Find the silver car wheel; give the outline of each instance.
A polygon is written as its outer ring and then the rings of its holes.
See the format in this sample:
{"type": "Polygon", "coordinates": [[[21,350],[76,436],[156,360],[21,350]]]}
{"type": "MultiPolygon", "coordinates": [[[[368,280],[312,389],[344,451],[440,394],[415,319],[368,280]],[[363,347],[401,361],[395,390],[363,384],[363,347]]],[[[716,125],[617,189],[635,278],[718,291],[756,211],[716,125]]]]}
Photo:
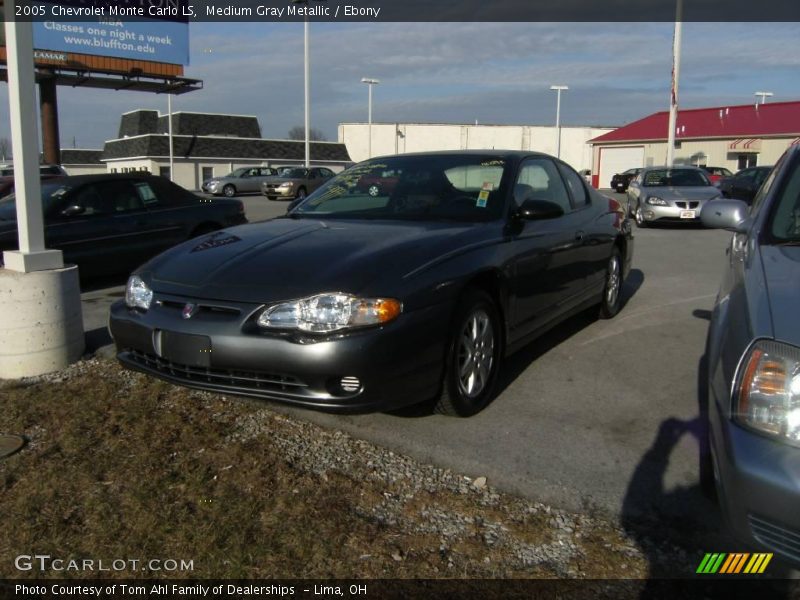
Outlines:
{"type": "Polygon", "coordinates": [[[492,369],[494,354],[495,337],[491,319],[485,310],[477,308],[467,319],[460,335],[458,352],[457,356],[459,388],[463,395],[471,399],[478,396],[487,385],[492,369]]]}
{"type": "Polygon", "coordinates": [[[620,277],[620,261],[618,255],[614,254],[609,260],[607,277],[606,294],[606,301],[608,306],[611,307],[615,306],[619,295],[621,278],[620,277]]]}
{"type": "Polygon", "coordinates": [[[380,189],[377,185],[373,184],[368,187],[368,192],[369,196],[373,197],[377,197],[380,193],[380,189]]]}

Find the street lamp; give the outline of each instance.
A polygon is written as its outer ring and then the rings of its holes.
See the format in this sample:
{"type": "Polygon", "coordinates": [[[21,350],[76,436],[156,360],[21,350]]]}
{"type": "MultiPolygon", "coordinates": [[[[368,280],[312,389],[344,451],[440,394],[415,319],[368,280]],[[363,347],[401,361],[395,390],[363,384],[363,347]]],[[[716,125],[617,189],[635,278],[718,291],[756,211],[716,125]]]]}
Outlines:
{"type": "Polygon", "coordinates": [[[569,87],[565,85],[551,85],[549,90],[553,90],[557,92],[557,108],[556,117],[557,139],[557,157],[560,158],[561,135],[560,114],[560,104],[561,92],[569,89],[569,87]]]}
{"type": "MultiPolygon", "coordinates": [[[[304,164],[306,168],[310,168],[310,101],[309,97],[310,93],[309,45],[309,26],[308,15],[306,14],[304,20],[304,105],[305,109],[304,116],[305,142],[304,140],[304,164]]],[[[308,5],[309,0],[292,0],[292,4],[303,4],[308,5]]]]}
{"type": "MultiPolygon", "coordinates": [[[[754,93],[754,96],[759,97],[761,100],[760,104],[761,104],[765,104],[767,96],[768,97],[772,97],[774,94],[771,92],[762,91],[758,91],[754,93]]],[[[756,101],[757,106],[760,102],[756,101]]]]}
{"type": "Polygon", "coordinates": [[[372,91],[373,85],[377,85],[381,82],[377,79],[364,77],[360,81],[368,85],[368,158],[372,157],[371,143],[372,139],[371,131],[372,125],[372,91]]]}

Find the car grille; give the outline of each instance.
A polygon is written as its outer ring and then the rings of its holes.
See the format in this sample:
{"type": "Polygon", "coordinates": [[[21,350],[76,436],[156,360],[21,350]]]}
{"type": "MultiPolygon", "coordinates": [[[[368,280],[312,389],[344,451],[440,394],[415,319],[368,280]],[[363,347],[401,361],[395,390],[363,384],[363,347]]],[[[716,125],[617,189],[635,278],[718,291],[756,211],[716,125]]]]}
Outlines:
{"type": "Polygon", "coordinates": [[[215,369],[189,366],[169,361],[156,356],[138,351],[133,349],[129,354],[131,360],[140,365],[168,376],[199,385],[208,384],[280,393],[301,393],[308,385],[294,376],[261,372],[215,369]]]}
{"type": "Polygon", "coordinates": [[[273,191],[279,187],[275,184],[265,184],[264,187],[264,189],[271,191],[273,191]]]}
{"type": "Polygon", "coordinates": [[[752,533],[755,539],[766,547],[777,553],[783,554],[791,558],[792,560],[800,562],[800,532],[793,531],[784,526],[749,513],[748,517],[752,533]]]}
{"type": "Polygon", "coordinates": [[[685,209],[694,209],[698,207],[699,203],[699,201],[693,201],[689,202],[683,201],[676,201],[675,203],[678,208],[685,209]]]}

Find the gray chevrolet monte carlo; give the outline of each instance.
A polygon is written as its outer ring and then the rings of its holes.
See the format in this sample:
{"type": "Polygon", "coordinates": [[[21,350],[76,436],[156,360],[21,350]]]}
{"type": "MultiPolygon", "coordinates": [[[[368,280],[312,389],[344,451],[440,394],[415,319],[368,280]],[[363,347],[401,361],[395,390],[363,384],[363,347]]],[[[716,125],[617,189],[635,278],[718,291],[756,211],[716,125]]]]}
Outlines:
{"type": "Polygon", "coordinates": [[[723,513],[738,538],[752,545],[775,553],[796,564],[800,562],[800,146],[786,152],[755,196],[752,210],[740,200],[714,200],[705,206],[700,217],[704,225],[734,231],[727,253],[729,259],[712,315],[706,351],[709,376],[709,438],[714,477],[723,513]]]}
{"type": "Polygon", "coordinates": [[[175,247],[139,268],[129,279],[125,298],[111,307],[110,328],[122,364],[183,385],[276,400],[329,411],[358,412],[389,409],[437,398],[437,411],[466,417],[482,409],[493,397],[502,358],[576,312],[593,307],[607,319],[620,310],[620,290],[634,251],[630,225],[620,204],[590,188],[570,166],[548,155],[506,151],[474,151],[415,154],[371,159],[337,175],[281,218],[249,226],[229,228],[175,247]],[[373,181],[388,173],[402,173],[374,196],[358,184],[362,177],[373,181]]]}

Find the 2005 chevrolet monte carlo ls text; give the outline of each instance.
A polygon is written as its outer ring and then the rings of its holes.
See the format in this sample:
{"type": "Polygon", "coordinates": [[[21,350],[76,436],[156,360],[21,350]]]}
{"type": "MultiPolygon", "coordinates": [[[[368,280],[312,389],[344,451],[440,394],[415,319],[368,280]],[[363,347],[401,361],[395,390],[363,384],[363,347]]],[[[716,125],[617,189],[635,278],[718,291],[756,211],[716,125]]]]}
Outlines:
{"type": "Polygon", "coordinates": [[[111,307],[110,328],[120,361],[127,366],[186,386],[276,400],[329,411],[356,412],[386,410],[435,398],[437,412],[465,416],[478,412],[492,399],[502,358],[574,313],[597,305],[601,317],[613,317],[620,308],[620,287],[630,268],[633,246],[630,223],[621,205],[591,189],[571,167],[547,155],[508,151],[462,151],[404,155],[372,159],[340,173],[281,217],[267,222],[229,228],[174,247],[140,267],[128,280],[126,296],[111,307]],[[378,179],[387,172],[397,179],[372,196],[359,183],[360,178],[378,179]]]}

